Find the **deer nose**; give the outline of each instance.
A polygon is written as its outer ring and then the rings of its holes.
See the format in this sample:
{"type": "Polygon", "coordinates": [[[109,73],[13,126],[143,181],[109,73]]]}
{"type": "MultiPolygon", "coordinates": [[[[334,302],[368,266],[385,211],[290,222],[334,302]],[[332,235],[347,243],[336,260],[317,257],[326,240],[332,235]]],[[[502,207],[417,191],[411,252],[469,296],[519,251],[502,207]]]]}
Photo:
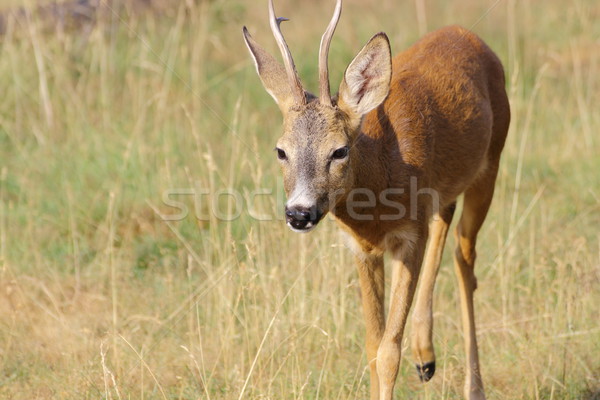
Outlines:
{"type": "Polygon", "coordinates": [[[286,209],[286,217],[291,220],[300,221],[310,221],[311,217],[311,215],[310,211],[306,210],[298,209],[291,209],[293,210],[288,209],[287,211],[286,209]]]}
{"type": "Polygon", "coordinates": [[[312,227],[319,221],[320,217],[316,208],[316,207],[307,208],[305,207],[286,207],[285,213],[286,217],[286,222],[293,228],[297,230],[304,230],[312,227]]]}

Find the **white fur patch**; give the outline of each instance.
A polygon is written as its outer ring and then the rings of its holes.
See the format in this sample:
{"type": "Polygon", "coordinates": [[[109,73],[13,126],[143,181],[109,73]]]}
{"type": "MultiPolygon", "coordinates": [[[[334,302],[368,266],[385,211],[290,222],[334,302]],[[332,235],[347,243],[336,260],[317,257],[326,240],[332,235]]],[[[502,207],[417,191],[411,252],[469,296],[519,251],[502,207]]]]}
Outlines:
{"type": "Polygon", "coordinates": [[[382,254],[381,252],[375,253],[366,252],[363,248],[353,236],[344,230],[340,230],[340,234],[345,247],[349,249],[355,256],[363,260],[365,260],[370,257],[377,256],[382,254]]]}
{"type": "Polygon", "coordinates": [[[385,251],[389,251],[393,253],[398,252],[406,252],[414,249],[419,236],[415,228],[408,226],[398,230],[387,234],[377,248],[367,252],[351,234],[343,230],[339,231],[344,244],[354,255],[363,259],[375,256],[381,256],[385,251]]]}
{"type": "Polygon", "coordinates": [[[413,250],[419,237],[419,236],[415,228],[408,226],[393,232],[388,233],[385,237],[383,241],[383,245],[385,249],[394,252],[398,251],[403,252],[413,250]]]}
{"type": "Polygon", "coordinates": [[[290,195],[287,202],[287,208],[304,208],[309,209],[316,205],[317,201],[311,190],[308,183],[301,179],[296,182],[296,186],[290,195]]]}

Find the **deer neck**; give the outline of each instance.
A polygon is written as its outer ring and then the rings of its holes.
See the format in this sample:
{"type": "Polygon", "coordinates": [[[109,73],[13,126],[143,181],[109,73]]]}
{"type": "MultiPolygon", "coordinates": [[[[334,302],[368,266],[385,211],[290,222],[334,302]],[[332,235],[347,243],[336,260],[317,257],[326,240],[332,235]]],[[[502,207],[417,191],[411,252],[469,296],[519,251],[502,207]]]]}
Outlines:
{"type": "Polygon", "coordinates": [[[369,201],[369,197],[375,201],[375,205],[363,209],[359,205],[357,213],[379,213],[377,209],[380,193],[386,189],[394,186],[388,163],[391,155],[385,145],[386,141],[383,137],[373,136],[362,131],[357,136],[352,149],[350,164],[351,172],[350,184],[332,210],[337,219],[353,231],[371,224],[364,221],[356,222],[348,210],[357,202],[369,201]]]}

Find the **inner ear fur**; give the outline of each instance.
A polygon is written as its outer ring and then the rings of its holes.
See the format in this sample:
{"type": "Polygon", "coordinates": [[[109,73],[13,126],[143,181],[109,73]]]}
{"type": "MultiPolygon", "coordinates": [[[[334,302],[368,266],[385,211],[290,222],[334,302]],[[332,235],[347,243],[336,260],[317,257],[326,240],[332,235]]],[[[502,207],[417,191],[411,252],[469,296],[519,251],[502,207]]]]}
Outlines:
{"type": "Polygon", "coordinates": [[[371,38],[349,65],[346,70],[339,91],[338,106],[354,120],[359,120],[365,114],[379,106],[385,99],[389,93],[392,69],[391,62],[391,53],[389,41],[385,33],[379,33],[371,38]]]}

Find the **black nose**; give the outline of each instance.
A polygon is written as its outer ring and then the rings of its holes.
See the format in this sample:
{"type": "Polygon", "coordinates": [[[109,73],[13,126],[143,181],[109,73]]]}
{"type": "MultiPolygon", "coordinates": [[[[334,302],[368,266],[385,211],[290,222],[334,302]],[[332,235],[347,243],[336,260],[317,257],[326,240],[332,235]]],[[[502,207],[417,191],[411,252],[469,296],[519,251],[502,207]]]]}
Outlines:
{"type": "Polygon", "coordinates": [[[311,219],[311,215],[310,211],[304,210],[298,210],[294,209],[292,210],[288,209],[287,211],[286,209],[286,216],[288,219],[292,219],[296,221],[310,221],[311,219]]]}
{"type": "Polygon", "coordinates": [[[306,229],[315,224],[319,221],[320,217],[316,208],[316,207],[307,208],[303,207],[297,207],[287,208],[287,206],[285,211],[287,223],[295,229],[301,230],[306,229]]]}

